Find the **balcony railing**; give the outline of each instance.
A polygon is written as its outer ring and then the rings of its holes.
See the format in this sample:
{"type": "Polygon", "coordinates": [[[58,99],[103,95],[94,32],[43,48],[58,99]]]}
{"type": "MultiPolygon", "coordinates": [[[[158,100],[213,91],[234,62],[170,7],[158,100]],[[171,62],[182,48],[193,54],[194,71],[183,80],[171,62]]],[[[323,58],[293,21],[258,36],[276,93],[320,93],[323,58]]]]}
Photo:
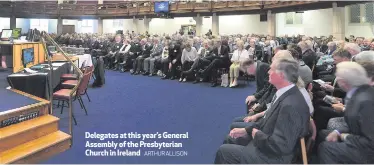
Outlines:
{"type": "MultiPolygon", "coordinates": [[[[130,16],[145,16],[154,15],[154,3],[152,2],[144,3],[146,2],[134,2],[126,1],[119,3],[106,3],[102,4],[88,3],[66,4],[57,4],[57,2],[39,1],[32,2],[28,1],[22,1],[20,2],[0,2],[0,16],[11,13],[17,17],[21,17],[31,15],[59,16],[63,17],[80,16],[94,16],[98,17],[123,16],[123,17],[130,16]]],[[[171,3],[169,9],[171,13],[185,14],[190,13],[205,13],[214,12],[247,11],[263,9],[269,9],[299,5],[306,5],[317,2],[319,1],[282,1],[276,0],[270,1],[221,1],[215,2],[211,1],[195,2],[175,2],[171,3]]]]}

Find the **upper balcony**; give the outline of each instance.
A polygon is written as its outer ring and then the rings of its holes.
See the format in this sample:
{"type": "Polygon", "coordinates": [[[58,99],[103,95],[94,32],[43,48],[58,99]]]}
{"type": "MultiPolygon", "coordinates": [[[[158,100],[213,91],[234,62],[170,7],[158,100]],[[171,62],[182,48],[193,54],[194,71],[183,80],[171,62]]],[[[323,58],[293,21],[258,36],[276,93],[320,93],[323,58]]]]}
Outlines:
{"type": "MultiPolygon", "coordinates": [[[[110,18],[127,18],[147,16],[148,17],[155,17],[154,8],[154,3],[151,1],[106,1],[102,4],[98,4],[97,1],[79,1],[75,4],[57,4],[57,1],[18,1],[14,2],[4,1],[0,1],[0,16],[8,16],[13,15],[19,18],[42,17],[55,18],[59,17],[66,18],[93,17],[110,18]]],[[[317,1],[313,0],[295,1],[265,0],[267,1],[216,1],[188,2],[178,1],[170,3],[169,9],[171,14],[175,16],[196,16],[197,13],[204,16],[208,16],[212,13],[217,13],[218,15],[239,14],[251,14],[263,12],[271,9],[274,13],[278,12],[282,12],[313,9],[328,8],[332,8],[332,2],[326,1],[317,1]]],[[[337,2],[343,5],[344,2],[337,2]]]]}

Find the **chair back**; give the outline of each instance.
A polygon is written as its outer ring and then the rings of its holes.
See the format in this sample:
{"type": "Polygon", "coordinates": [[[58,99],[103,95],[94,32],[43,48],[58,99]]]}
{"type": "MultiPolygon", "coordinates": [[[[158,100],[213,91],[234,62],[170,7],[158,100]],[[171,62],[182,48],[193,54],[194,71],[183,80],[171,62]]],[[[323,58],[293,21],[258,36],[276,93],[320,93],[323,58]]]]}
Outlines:
{"type": "Polygon", "coordinates": [[[88,86],[91,74],[91,72],[85,72],[81,81],[77,89],[77,95],[80,95],[85,94],[86,90],[88,86]]]}
{"type": "Polygon", "coordinates": [[[310,119],[309,130],[309,137],[306,142],[306,144],[307,154],[310,155],[310,153],[311,153],[315,143],[317,134],[317,131],[315,123],[313,119],[310,119]]]}
{"type": "Polygon", "coordinates": [[[307,136],[301,138],[300,141],[300,149],[298,149],[294,158],[292,162],[293,163],[297,164],[301,164],[301,161],[304,165],[308,164],[309,160],[310,157],[314,146],[317,133],[316,127],[313,119],[310,119],[309,126],[309,131],[307,136]],[[301,152],[300,154],[300,150],[301,148],[301,152]]]}
{"type": "Polygon", "coordinates": [[[94,66],[92,65],[91,67],[90,65],[87,69],[90,74],[89,79],[90,82],[92,75],[94,71],[94,66]]]}

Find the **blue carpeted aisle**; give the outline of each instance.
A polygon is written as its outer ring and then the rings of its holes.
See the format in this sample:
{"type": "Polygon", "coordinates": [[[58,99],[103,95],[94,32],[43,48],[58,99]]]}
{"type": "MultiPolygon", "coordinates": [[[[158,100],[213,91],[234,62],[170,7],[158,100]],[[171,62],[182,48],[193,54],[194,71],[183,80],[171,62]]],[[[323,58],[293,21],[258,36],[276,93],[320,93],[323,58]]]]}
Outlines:
{"type": "MultiPolygon", "coordinates": [[[[233,89],[220,87],[212,88],[207,84],[178,83],[178,81],[162,80],[158,77],[132,76],[127,73],[123,73],[108,71],[106,73],[106,85],[101,88],[88,89],[92,101],[90,104],[84,95],[84,101],[88,110],[89,115],[85,116],[78,103],[74,104],[76,117],[78,121],[78,125],[74,127],[74,134],[73,147],[67,151],[56,156],[43,163],[74,164],[94,164],[105,163],[109,164],[126,163],[136,164],[140,163],[145,164],[172,164],[189,163],[193,164],[198,163],[213,163],[216,151],[227,134],[229,125],[233,118],[244,114],[244,101],[246,96],[255,90],[254,84],[248,85],[244,88],[233,89]],[[143,156],[139,157],[91,157],[85,156],[85,145],[87,140],[99,142],[99,140],[85,139],[85,132],[108,133],[126,133],[130,132],[147,133],[160,133],[164,132],[177,133],[189,132],[189,139],[152,139],[147,141],[169,142],[173,140],[177,142],[183,143],[183,148],[163,149],[164,150],[172,150],[187,151],[189,156],[181,157],[147,157],[143,156]]],[[[54,114],[61,119],[60,126],[63,131],[68,131],[68,125],[67,110],[60,116],[60,109],[55,109],[54,114]]],[[[159,150],[154,148],[142,148],[142,153],[146,150],[159,150]]],[[[130,139],[115,140],[116,141],[131,141],[130,139]]],[[[104,150],[101,148],[90,148],[93,150],[104,150]]],[[[132,141],[139,141],[133,138],[132,141]]]]}

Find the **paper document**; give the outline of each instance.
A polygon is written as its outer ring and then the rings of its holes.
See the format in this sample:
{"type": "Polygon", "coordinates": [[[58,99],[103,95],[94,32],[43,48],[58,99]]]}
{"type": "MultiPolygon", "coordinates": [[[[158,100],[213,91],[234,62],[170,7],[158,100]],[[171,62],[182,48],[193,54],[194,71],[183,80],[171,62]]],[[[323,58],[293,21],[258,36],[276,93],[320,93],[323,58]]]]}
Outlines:
{"type": "Polygon", "coordinates": [[[316,80],[312,80],[315,82],[316,82],[321,85],[326,83],[322,80],[320,79],[316,80]]]}
{"type": "Polygon", "coordinates": [[[25,68],[24,70],[28,73],[37,73],[37,71],[32,70],[29,68],[25,68]]]}
{"type": "Polygon", "coordinates": [[[52,63],[52,66],[55,67],[59,67],[65,64],[66,63],[52,63]]]}

